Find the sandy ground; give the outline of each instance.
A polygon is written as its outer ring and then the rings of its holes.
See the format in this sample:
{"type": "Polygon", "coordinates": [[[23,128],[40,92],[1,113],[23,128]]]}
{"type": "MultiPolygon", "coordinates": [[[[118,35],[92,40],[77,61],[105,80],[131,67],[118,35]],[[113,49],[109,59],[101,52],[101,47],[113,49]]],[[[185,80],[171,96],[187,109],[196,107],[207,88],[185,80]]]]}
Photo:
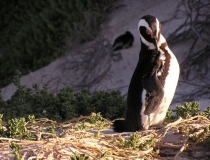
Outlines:
{"type": "MultiPolygon", "coordinates": [[[[175,1],[173,0],[155,0],[151,1],[143,0],[120,0],[117,5],[122,6],[110,13],[110,20],[107,24],[103,26],[102,34],[112,42],[113,42],[116,37],[121,34],[128,30],[133,34],[135,39],[132,48],[128,49],[121,50],[122,60],[112,64],[111,73],[111,77],[103,82],[97,89],[103,90],[119,88],[125,86],[121,90],[123,95],[126,95],[127,91],[127,87],[129,83],[138,59],[138,55],[140,48],[140,43],[139,34],[137,29],[138,21],[143,15],[150,14],[155,16],[163,23],[162,28],[162,33],[166,38],[183,22],[183,18],[166,21],[173,17],[174,12],[180,0],[175,1]]],[[[64,63],[66,59],[68,59],[71,57],[66,56],[65,58],[60,58],[53,62],[47,66],[29,74],[21,77],[21,83],[30,88],[32,84],[37,83],[41,84],[46,83],[53,79],[59,79],[62,75],[61,68],[59,68],[60,64],[64,63]]],[[[177,58],[180,63],[184,60],[185,54],[188,50],[191,43],[190,41],[186,41],[169,47],[175,54],[177,58]]],[[[16,88],[13,84],[11,84],[1,89],[2,96],[4,100],[10,99],[16,88]]],[[[201,108],[203,109],[210,105],[210,100],[206,99],[201,99],[198,97],[197,101],[201,102],[201,108]]],[[[176,93],[192,89],[192,86],[182,85],[178,85],[176,93]]],[[[58,85],[58,89],[64,87],[64,85],[58,85]]],[[[171,107],[174,108],[176,104],[172,104],[171,107]]],[[[68,78],[73,77],[70,74],[68,78]]],[[[65,52],[68,56],[68,51],[65,52]]]]}

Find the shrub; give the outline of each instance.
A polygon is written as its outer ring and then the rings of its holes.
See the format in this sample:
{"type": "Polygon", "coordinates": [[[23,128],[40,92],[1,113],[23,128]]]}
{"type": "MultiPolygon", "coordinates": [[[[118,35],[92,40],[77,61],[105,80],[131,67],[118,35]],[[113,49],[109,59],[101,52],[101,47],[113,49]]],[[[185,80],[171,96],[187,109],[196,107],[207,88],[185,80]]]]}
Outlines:
{"type": "Polygon", "coordinates": [[[7,136],[10,137],[16,137],[16,138],[20,136],[24,136],[24,133],[25,135],[27,131],[26,127],[26,123],[25,118],[19,118],[21,119],[13,118],[15,119],[8,120],[7,127],[7,136]]]}
{"type": "Polygon", "coordinates": [[[60,121],[65,121],[76,117],[89,115],[93,112],[97,113],[100,112],[103,117],[111,120],[119,117],[123,117],[126,103],[123,97],[119,91],[109,91],[111,92],[100,91],[91,93],[88,89],[83,89],[79,92],[74,92],[71,88],[67,87],[62,89],[57,95],[55,95],[48,91],[48,86],[45,84],[41,90],[38,84],[33,85],[32,89],[26,87],[20,84],[20,81],[18,77],[14,77],[14,83],[18,88],[10,100],[4,101],[1,97],[0,102],[1,103],[0,110],[0,114],[3,114],[3,120],[6,121],[10,119],[23,117],[27,118],[29,115],[33,115],[37,118],[43,118],[45,117],[53,120],[60,121]]]}
{"type": "Polygon", "coordinates": [[[23,75],[42,67],[50,63],[58,57],[62,55],[66,46],[67,40],[69,41],[68,47],[71,49],[76,45],[93,39],[98,33],[100,29],[100,24],[105,21],[105,9],[113,3],[115,2],[111,0],[68,0],[59,1],[55,0],[37,1],[27,1],[19,0],[17,1],[7,0],[0,1],[1,11],[0,36],[0,76],[1,78],[0,87],[3,87],[12,81],[12,77],[19,72],[23,75]]]}
{"type": "Polygon", "coordinates": [[[199,103],[195,101],[196,102],[185,102],[184,105],[178,105],[175,107],[177,108],[171,111],[175,112],[175,117],[178,118],[179,116],[186,119],[187,118],[192,117],[198,115],[199,110],[200,112],[199,106],[200,104],[199,103]]]}
{"type": "Polygon", "coordinates": [[[203,116],[209,119],[210,119],[210,107],[206,107],[206,109],[202,111],[200,111],[200,107],[199,109],[200,103],[195,101],[193,102],[185,102],[184,105],[177,105],[176,108],[171,110],[170,107],[168,110],[166,116],[166,121],[170,121],[178,118],[181,117],[185,119],[196,116],[201,115],[199,116],[203,116]]]}

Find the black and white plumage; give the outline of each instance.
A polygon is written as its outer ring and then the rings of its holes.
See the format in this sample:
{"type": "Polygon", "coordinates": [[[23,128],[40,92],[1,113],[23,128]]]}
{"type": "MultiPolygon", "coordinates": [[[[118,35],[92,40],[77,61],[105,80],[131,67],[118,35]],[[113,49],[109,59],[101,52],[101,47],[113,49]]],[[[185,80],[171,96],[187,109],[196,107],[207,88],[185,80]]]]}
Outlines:
{"type": "Polygon", "coordinates": [[[114,44],[112,46],[112,50],[115,51],[120,50],[125,48],[129,48],[132,47],[134,40],[134,36],[130,33],[132,32],[127,31],[122,35],[121,35],[115,39],[114,44]]]}
{"type": "Polygon", "coordinates": [[[141,48],[139,56],[139,60],[136,67],[130,82],[127,98],[127,102],[126,115],[125,120],[116,120],[114,123],[114,130],[117,132],[132,132],[141,130],[145,130],[149,128],[149,126],[161,124],[165,120],[166,113],[173,98],[177,84],[179,76],[179,65],[177,59],[169,48],[167,43],[165,39],[160,32],[161,27],[160,23],[156,17],[150,15],[146,15],[141,18],[139,22],[138,27],[139,32],[141,41],[141,48]]]}

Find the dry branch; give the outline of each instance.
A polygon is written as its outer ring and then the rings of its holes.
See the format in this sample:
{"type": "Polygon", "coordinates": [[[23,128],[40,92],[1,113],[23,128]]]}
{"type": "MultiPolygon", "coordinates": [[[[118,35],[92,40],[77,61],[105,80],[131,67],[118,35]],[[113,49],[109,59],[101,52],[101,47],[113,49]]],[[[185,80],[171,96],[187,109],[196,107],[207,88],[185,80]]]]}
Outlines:
{"type": "Polygon", "coordinates": [[[193,85],[193,83],[201,83],[198,85],[194,85],[194,90],[186,93],[179,93],[178,96],[174,102],[187,101],[191,101],[196,100],[200,98],[210,98],[210,71],[209,73],[210,67],[210,32],[209,28],[210,24],[210,0],[182,0],[175,13],[173,18],[179,19],[184,18],[183,24],[178,27],[168,38],[169,43],[174,44],[178,42],[189,40],[193,41],[190,47],[189,46],[189,51],[186,58],[181,65],[181,79],[180,84],[184,83],[189,80],[192,83],[189,85],[193,85]]]}

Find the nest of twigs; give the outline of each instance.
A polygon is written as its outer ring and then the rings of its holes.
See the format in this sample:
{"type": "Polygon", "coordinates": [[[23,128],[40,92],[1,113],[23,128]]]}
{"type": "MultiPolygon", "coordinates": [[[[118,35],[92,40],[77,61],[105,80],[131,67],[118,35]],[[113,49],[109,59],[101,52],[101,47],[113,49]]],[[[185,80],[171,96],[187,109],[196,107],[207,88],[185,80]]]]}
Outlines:
{"type": "MultiPolygon", "coordinates": [[[[159,128],[150,128],[150,130],[133,133],[115,133],[110,129],[112,124],[113,123],[103,118],[99,120],[93,120],[93,117],[97,114],[93,114],[90,116],[82,116],[63,123],[59,123],[45,119],[37,119],[32,123],[27,123],[27,128],[29,132],[35,135],[36,139],[32,140],[24,140],[20,138],[7,138],[1,137],[0,150],[0,159],[12,159],[10,158],[23,159],[76,159],[154,159],[152,158],[161,159],[167,158],[170,159],[175,159],[180,156],[190,157],[188,153],[204,152],[203,156],[210,158],[210,153],[207,155],[209,149],[205,145],[205,138],[209,138],[210,142],[210,133],[206,130],[210,125],[210,120],[202,116],[197,116],[186,119],[180,118],[174,122],[168,123],[159,128]],[[49,133],[46,129],[50,126],[54,126],[54,132],[49,133]]],[[[192,154],[191,158],[195,158],[192,154]]]]}

